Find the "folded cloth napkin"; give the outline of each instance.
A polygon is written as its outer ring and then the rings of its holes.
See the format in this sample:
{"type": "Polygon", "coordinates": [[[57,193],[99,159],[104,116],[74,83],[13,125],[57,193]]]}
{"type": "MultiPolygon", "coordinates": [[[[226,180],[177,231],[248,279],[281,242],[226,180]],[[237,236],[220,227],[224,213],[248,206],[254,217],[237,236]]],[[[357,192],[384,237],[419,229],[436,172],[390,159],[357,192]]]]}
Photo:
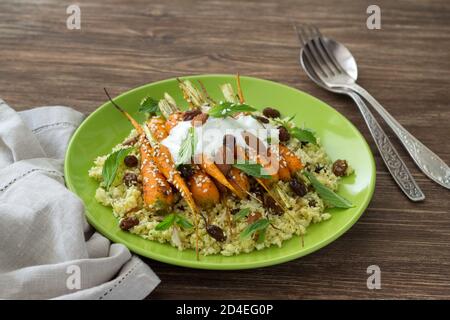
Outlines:
{"type": "Polygon", "coordinates": [[[67,145],[72,134],[83,119],[83,114],[66,107],[42,107],[20,112],[16,112],[0,99],[0,299],[141,299],[148,295],[159,283],[159,279],[148,266],[121,244],[114,244],[98,233],[94,232],[85,219],[83,203],[77,196],[65,188],[63,173],[64,157],[67,145]]]}

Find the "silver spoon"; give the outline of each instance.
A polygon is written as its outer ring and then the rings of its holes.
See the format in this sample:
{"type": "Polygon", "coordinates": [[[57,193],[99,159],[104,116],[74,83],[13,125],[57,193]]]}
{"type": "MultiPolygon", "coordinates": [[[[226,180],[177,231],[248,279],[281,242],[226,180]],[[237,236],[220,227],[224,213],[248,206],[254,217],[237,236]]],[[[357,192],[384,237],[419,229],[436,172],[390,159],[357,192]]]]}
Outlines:
{"type": "Polygon", "coordinates": [[[425,196],[415,181],[405,164],[402,160],[386,134],[358,94],[346,89],[332,88],[325,86],[318,76],[314,72],[309,64],[302,49],[300,53],[300,63],[304,70],[311,80],[321,87],[336,93],[347,94],[355,101],[369,129],[387,168],[398,185],[408,198],[413,201],[421,201],[425,199],[425,196]]]}
{"type": "Polygon", "coordinates": [[[355,59],[347,48],[343,45],[331,39],[323,37],[319,36],[314,36],[312,41],[309,41],[305,49],[321,53],[321,58],[311,62],[312,69],[320,68],[321,72],[316,72],[322,83],[329,88],[344,88],[357,93],[369,102],[382,117],[395,133],[414,161],[417,165],[430,179],[443,186],[450,189],[450,168],[446,163],[410,133],[374,98],[363,88],[356,83],[357,75],[357,65],[355,59]],[[320,59],[324,63],[319,62],[320,59]]]}

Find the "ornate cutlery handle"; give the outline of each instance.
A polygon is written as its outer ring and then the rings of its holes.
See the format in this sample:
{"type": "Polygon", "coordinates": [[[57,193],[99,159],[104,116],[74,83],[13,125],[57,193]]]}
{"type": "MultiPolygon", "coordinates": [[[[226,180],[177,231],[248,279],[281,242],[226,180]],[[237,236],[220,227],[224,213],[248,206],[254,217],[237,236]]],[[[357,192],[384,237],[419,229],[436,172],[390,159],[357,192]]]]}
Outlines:
{"type": "Polygon", "coordinates": [[[429,149],[410,133],[397,121],[389,113],[384,107],[363,88],[356,84],[346,87],[355,91],[369,102],[392,129],[417,165],[428,177],[437,183],[449,189],[450,189],[450,168],[443,160],[429,149]]]}
{"type": "Polygon", "coordinates": [[[390,173],[401,189],[407,196],[407,197],[413,201],[421,201],[425,199],[425,196],[415,181],[405,164],[400,157],[398,153],[376,119],[370,111],[362,99],[358,95],[352,91],[346,90],[346,93],[354,100],[362,114],[381,155],[390,173]]]}

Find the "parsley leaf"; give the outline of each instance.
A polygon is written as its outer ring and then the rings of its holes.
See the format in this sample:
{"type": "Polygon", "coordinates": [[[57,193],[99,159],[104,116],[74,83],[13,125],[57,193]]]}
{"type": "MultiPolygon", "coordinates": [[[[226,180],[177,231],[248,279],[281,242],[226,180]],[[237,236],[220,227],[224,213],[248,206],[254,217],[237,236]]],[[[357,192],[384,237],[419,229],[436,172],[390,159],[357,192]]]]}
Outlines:
{"type": "Polygon", "coordinates": [[[336,193],[318,181],[318,180],[312,173],[304,171],[304,174],[309,180],[321,198],[328,204],[334,207],[341,208],[350,208],[354,205],[349,201],[336,193]]]}
{"type": "Polygon", "coordinates": [[[133,148],[131,147],[129,148],[121,149],[110,154],[106,160],[103,166],[102,173],[103,180],[105,184],[106,189],[108,190],[114,181],[116,176],[119,165],[123,162],[124,158],[128,155],[133,148]]]}
{"type": "Polygon", "coordinates": [[[234,103],[226,101],[218,104],[211,108],[208,112],[209,115],[213,117],[220,118],[224,118],[232,115],[239,112],[251,112],[256,110],[256,109],[249,105],[245,104],[234,103]]]}

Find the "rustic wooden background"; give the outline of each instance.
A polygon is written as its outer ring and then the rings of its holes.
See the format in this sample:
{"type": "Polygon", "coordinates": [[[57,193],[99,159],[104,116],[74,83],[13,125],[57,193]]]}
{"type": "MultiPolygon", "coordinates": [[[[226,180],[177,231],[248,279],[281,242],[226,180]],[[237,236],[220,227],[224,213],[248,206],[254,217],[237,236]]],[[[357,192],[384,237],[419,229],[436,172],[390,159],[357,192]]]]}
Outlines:
{"type": "Polygon", "coordinates": [[[361,84],[370,90],[403,125],[450,164],[450,90],[450,2],[446,0],[426,1],[377,1],[382,13],[382,30],[366,29],[366,8],[372,1],[349,0],[341,1],[174,1],[116,0],[112,1],[2,0],[0,4],[0,96],[11,106],[19,110],[41,105],[67,105],[89,114],[105,100],[101,87],[106,86],[118,93],[145,83],[176,76],[205,73],[239,73],[278,81],[305,91],[329,103],[351,120],[360,129],[371,145],[377,162],[377,185],[372,203],[357,224],[341,238],[320,251],[295,261],[263,269],[228,272],[192,270],[146,260],[163,282],[149,297],[157,299],[174,298],[182,299],[269,298],[309,299],[316,298],[450,298],[450,192],[428,180],[408,159],[408,164],[427,197],[425,203],[413,204],[402,195],[385,168],[361,117],[349,99],[326,92],[313,84],[298,67],[299,46],[291,23],[313,23],[320,27],[324,33],[346,44],[358,59],[361,84]],[[66,6],[79,2],[81,9],[81,30],[67,30],[66,25],[66,6]],[[368,290],[366,286],[366,268],[373,264],[380,266],[382,273],[382,290],[368,290]]]}

